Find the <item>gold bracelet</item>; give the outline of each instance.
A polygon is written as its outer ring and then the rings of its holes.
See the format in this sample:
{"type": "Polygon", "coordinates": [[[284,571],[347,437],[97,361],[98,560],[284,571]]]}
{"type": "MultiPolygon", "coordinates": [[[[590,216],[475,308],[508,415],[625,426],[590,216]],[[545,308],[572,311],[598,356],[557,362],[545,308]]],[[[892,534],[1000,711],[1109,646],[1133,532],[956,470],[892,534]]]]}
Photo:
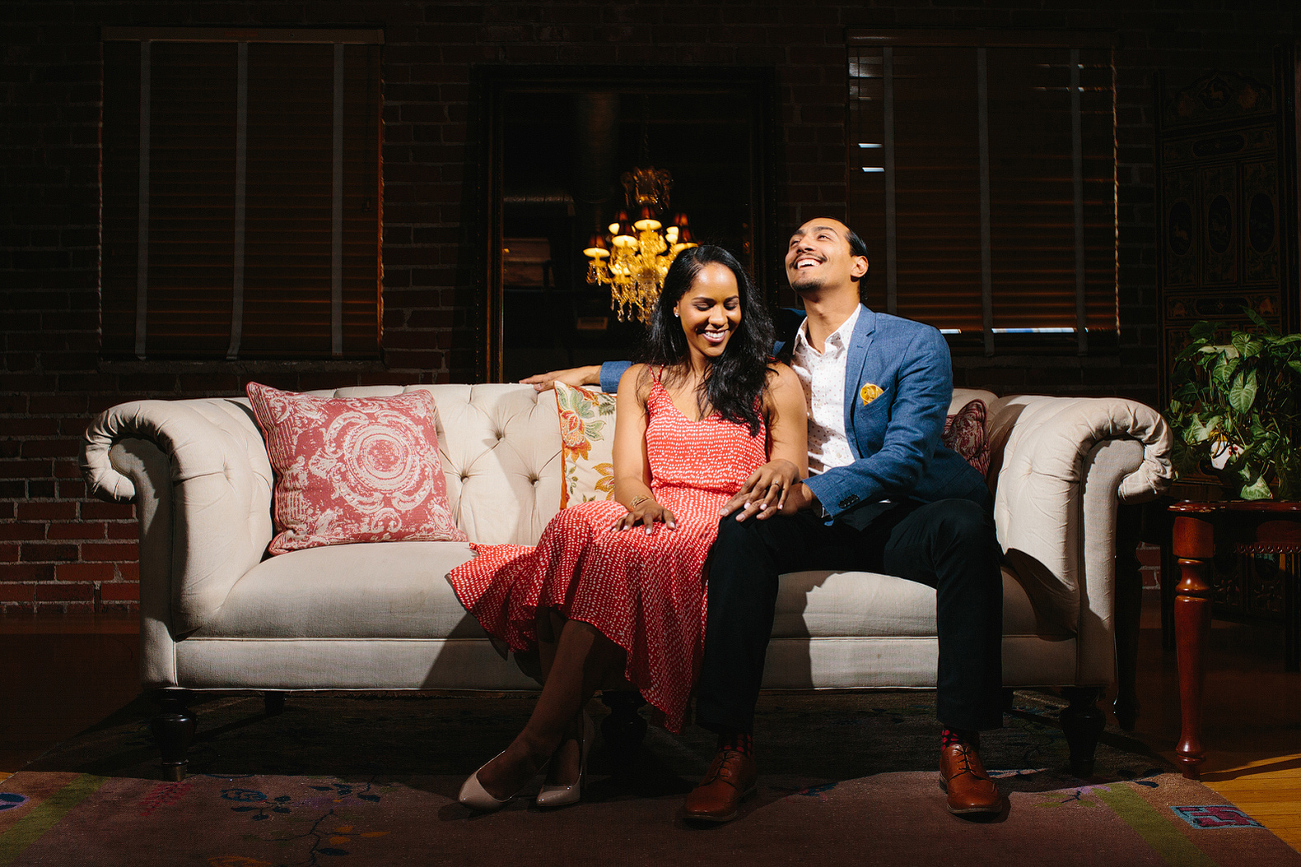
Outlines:
{"type": "Polygon", "coordinates": [[[629,506],[629,510],[630,510],[646,500],[653,499],[647,495],[641,495],[633,500],[629,506]]]}

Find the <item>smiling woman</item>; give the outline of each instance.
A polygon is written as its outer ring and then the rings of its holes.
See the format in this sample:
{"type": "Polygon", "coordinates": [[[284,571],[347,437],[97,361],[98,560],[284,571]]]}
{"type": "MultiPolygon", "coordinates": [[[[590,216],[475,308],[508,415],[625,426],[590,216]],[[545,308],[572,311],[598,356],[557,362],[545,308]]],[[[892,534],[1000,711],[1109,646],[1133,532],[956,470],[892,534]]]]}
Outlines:
{"type": "Polygon", "coordinates": [[[745,485],[758,478],[774,509],[808,469],[803,393],[792,369],[768,361],[773,332],[756,289],[734,256],[709,245],[684,250],[669,267],[654,313],[643,362],[628,369],[618,392],[614,458],[614,501],[590,501],[562,510],[548,525],[535,548],[475,545],[476,557],[447,576],[461,601],[487,631],[519,651],[536,649],[544,662],[542,694],[526,726],[508,748],[469,777],[460,792],[461,803],[486,812],[506,805],[549,760],[549,779],[536,799],[538,806],[561,806],[579,801],[593,725],[581,710],[598,688],[634,687],[657,711],[666,729],[680,731],[702,651],[705,614],[704,565],[718,529],[720,509],[745,485]]]}
{"type": "Polygon", "coordinates": [[[674,315],[680,318],[691,349],[693,363],[706,363],[722,355],[731,334],[741,321],[741,303],[736,278],[725,265],[710,262],[699,270],[690,289],[675,305],[674,315]]]}

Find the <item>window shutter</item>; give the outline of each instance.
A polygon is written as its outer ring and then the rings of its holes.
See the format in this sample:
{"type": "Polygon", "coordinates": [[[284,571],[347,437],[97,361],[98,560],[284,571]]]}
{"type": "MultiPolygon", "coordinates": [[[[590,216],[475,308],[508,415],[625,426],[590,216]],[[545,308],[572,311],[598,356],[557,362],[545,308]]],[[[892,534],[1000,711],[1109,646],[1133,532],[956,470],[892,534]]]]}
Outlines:
{"type": "Polygon", "coordinates": [[[929,323],[943,330],[982,336],[986,351],[992,351],[995,334],[1025,331],[1076,333],[1083,349],[1085,331],[1115,331],[1117,320],[1115,246],[1114,103],[1110,50],[978,43],[969,36],[952,39],[916,34],[859,34],[850,35],[850,216],[873,254],[873,274],[864,291],[868,305],[929,323]]]}
{"type": "Polygon", "coordinates": [[[379,57],[378,45],[301,41],[207,40],[201,32],[186,42],[168,38],[111,40],[105,42],[102,318],[104,355],[158,358],[365,358],[378,354],[380,315],[379,57]]]}

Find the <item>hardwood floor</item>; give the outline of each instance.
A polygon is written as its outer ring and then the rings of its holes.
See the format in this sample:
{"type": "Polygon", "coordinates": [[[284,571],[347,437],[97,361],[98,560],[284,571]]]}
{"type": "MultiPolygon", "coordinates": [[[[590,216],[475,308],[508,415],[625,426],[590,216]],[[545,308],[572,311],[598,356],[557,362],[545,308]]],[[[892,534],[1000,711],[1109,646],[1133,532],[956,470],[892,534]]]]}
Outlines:
{"type": "MultiPolygon", "coordinates": [[[[1281,630],[1215,622],[1209,641],[1203,738],[1209,754],[1202,781],[1301,852],[1301,674],[1283,671],[1281,630]]],[[[0,714],[0,780],[128,702],[138,695],[138,635],[135,620],[80,617],[60,620],[0,618],[0,692],[6,712],[0,714]]],[[[1174,653],[1161,650],[1157,594],[1145,594],[1138,677],[1141,708],[1134,736],[1172,763],[1179,734],[1178,686],[1174,653]]]]}
{"type": "MultiPolygon", "coordinates": [[[[1301,673],[1284,671],[1282,629],[1213,621],[1207,652],[1202,741],[1208,753],[1200,781],[1270,829],[1291,846],[1301,852],[1301,673]]],[[[1138,692],[1142,703],[1134,735],[1173,764],[1180,733],[1178,678],[1174,652],[1161,650],[1157,593],[1146,593],[1139,653],[1138,692]]]]}

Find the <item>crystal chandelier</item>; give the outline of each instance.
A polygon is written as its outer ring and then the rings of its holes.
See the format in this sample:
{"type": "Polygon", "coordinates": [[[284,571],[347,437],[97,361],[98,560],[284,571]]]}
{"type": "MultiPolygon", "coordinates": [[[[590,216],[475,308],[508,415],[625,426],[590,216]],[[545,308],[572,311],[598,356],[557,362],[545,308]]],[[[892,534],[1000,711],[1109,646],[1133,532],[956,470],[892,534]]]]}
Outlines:
{"type": "Polygon", "coordinates": [[[666,227],[659,217],[668,211],[672,177],[667,170],[652,168],[636,168],[622,176],[629,210],[620,212],[609,226],[607,235],[593,234],[583,252],[590,259],[587,277],[587,283],[610,286],[613,308],[621,322],[635,317],[648,325],[670,263],[682,249],[696,246],[690,236],[687,217],[682,214],[674,214],[666,227]],[[630,222],[629,211],[638,216],[630,222]]]}

